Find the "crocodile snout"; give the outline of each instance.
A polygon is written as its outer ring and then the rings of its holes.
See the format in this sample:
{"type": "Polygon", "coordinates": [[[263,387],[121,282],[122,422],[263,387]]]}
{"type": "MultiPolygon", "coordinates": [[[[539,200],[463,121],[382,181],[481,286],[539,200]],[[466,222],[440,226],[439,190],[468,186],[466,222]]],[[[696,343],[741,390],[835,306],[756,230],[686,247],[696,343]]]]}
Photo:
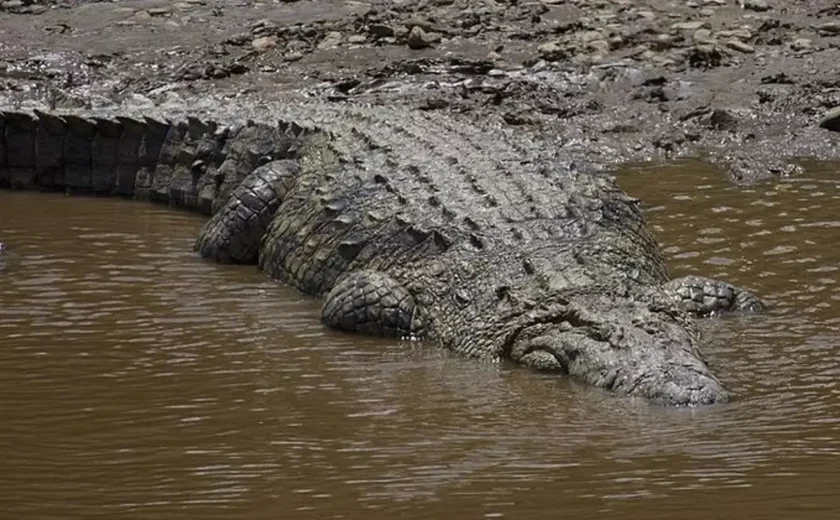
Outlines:
{"type": "Polygon", "coordinates": [[[566,311],[561,322],[535,324],[521,330],[507,353],[512,360],[539,370],[566,374],[588,384],[622,395],[644,398],[652,403],[671,406],[695,406],[729,402],[730,394],[711,372],[697,347],[698,337],[693,331],[689,322],[681,322],[668,315],[658,315],[637,302],[629,302],[611,309],[566,311]]]}

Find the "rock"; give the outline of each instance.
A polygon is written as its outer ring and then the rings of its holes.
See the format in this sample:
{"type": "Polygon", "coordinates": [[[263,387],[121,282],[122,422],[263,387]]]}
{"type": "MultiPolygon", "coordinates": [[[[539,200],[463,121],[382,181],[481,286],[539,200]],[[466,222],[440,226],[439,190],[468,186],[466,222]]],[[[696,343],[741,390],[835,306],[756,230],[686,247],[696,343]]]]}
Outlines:
{"type": "Polygon", "coordinates": [[[610,48],[610,44],[606,40],[598,39],[599,40],[594,40],[587,43],[586,47],[588,51],[596,53],[605,54],[609,52],[610,48]]]}
{"type": "Polygon", "coordinates": [[[537,49],[541,59],[551,62],[563,60],[569,57],[565,49],[557,42],[548,42],[540,45],[537,49]]]}
{"type": "Polygon", "coordinates": [[[359,34],[355,34],[350,36],[347,41],[351,44],[362,44],[366,43],[367,39],[367,37],[363,35],[359,34]]]}
{"type": "Polygon", "coordinates": [[[433,39],[429,37],[428,33],[418,26],[414,26],[410,31],[407,40],[408,47],[412,49],[418,50],[430,47],[433,39]]]}
{"type": "Polygon", "coordinates": [[[323,50],[331,49],[336,47],[340,45],[343,39],[341,32],[332,31],[327,33],[323,39],[318,43],[317,48],[323,50]]]}
{"type": "MultiPolygon", "coordinates": [[[[751,39],[753,35],[748,29],[742,29],[736,29],[728,32],[728,37],[733,37],[745,41],[747,41],[751,39]]],[[[721,31],[721,36],[724,31],[721,31]]]]}
{"type": "Polygon", "coordinates": [[[829,36],[836,35],[840,35],[840,22],[827,22],[817,26],[817,31],[822,35],[829,36]]]}
{"type": "Polygon", "coordinates": [[[721,109],[715,109],[711,114],[708,122],[710,127],[717,130],[721,130],[734,131],[737,126],[737,119],[728,111],[721,109]]]}
{"type": "Polygon", "coordinates": [[[695,44],[708,44],[714,42],[712,35],[712,33],[709,29],[701,28],[694,33],[692,38],[695,44]]]}
{"type": "Polygon", "coordinates": [[[419,108],[426,111],[435,110],[439,110],[447,108],[451,104],[447,100],[440,98],[427,98],[424,102],[419,108]]]}
{"type": "Polygon", "coordinates": [[[665,33],[657,35],[654,43],[654,47],[656,50],[663,51],[668,49],[672,47],[673,43],[673,39],[671,35],[665,33]]]}
{"type": "Polygon", "coordinates": [[[624,46],[625,42],[624,38],[619,35],[614,35],[609,38],[608,42],[610,50],[616,50],[620,49],[624,46]]]}
{"type": "Polygon", "coordinates": [[[763,12],[767,11],[771,9],[771,7],[766,0],[744,0],[743,5],[743,9],[759,12],[763,12]]]}
{"type": "Polygon", "coordinates": [[[409,30],[404,26],[399,26],[394,29],[394,38],[401,41],[406,40],[409,34],[409,30]]]}
{"type": "Polygon", "coordinates": [[[592,41],[598,40],[603,38],[601,31],[586,31],[580,34],[579,38],[582,43],[588,43],[592,41]]]}
{"type": "Polygon", "coordinates": [[[539,119],[523,110],[517,111],[509,111],[502,114],[502,119],[508,124],[512,126],[531,125],[535,125],[539,123],[539,119]]]}
{"type": "Polygon", "coordinates": [[[152,16],[152,17],[165,16],[169,15],[171,12],[170,8],[166,7],[157,7],[155,8],[151,8],[147,10],[148,14],[152,16]]]}
{"type": "Polygon", "coordinates": [[[368,32],[377,38],[381,38],[392,37],[396,34],[393,28],[387,25],[381,24],[373,24],[368,27],[368,32]]]}
{"type": "Polygon", "coordinates": [[[799,52],[800,51],[810,50],[812,47],[812,41],[807,38],[798,38],[790,43],[790,48],[795,51],[799,52]]]}
{"type": "Polygon", "coordinates": [[[836,132],[840,132],[840,105],[830,110],[826,114],[820,121],[819,126],[825,129],[836,132]]]}
{"type": "Polygon", "coordinates": [[[293,62],[301,60],[303,58],[303,54],[300,52],[295,51],[288,53],[283,57],[284,61],[289,62],[293,62]]]}
{"type": "Polygon", "coordinates": [[[703,21],[691,21],[689,22],[679,22],[672,24],[671,28],[672,30],[689,31],[696,31],[702,28],[707,26],[707,22],[703,21]]]}
{"type": "Polygon", "coordinates": [[[752,53],[756,50],[752,46],[737,39],[731,39],[726,42],[726,46],[731,49],[744,53],[752,53]]]}
{"type": "Polygon", "coordinates": [[[143,95],[138,93],[133,93],[123,101],[128,107],[139,110],[152,108],[156,105],[151,99],[143,95]]]}
{"type": "Polygon", "coordinates": [[[279,30],[279,26],[275,23],[268,19],[264,19],[258,21],[251,25],[250,29],[255,36],[266,35],[270,35],[274,34],[279,30]]]}
{"type": "Polygon", "coordinates": [[[689,64],[692,68],[708,69],[717,67],[722,65],[723,57],[719,50],[712,45],[697,45],[690,49],[687,56],[689,64]]]}
{"type": "Polygon", "coordinates": [[[275,47],[277,43],[277,36],[266,36],[254,39],[251,44],[253,49],[258,52],[265,52],[275,47]]]}

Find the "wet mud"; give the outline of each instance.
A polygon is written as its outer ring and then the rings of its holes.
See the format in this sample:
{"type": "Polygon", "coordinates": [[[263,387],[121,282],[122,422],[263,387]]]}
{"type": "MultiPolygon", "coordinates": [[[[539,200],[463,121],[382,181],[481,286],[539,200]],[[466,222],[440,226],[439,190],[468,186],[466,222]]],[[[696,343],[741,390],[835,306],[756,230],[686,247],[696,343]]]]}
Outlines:
{"type": "Polygon", "coordinates": [[[840,132],[840,9],[832,2],[808,2],[697,0],[673,5],[656,2],[545,0],[536,2],[440,0],[421,2],[380,2],[298,1],[270,2],[193,0],[178,2],[139,0],[112,2],[7,0],[0,3],[0,106],[74,108],[126,104],[136,108],[199,99],[242,103],[319,98],[337,103],[400,104],[420,110],[456,113],[483,125],[516,127],[517,131],[534,133],[578,163],[595,169],[630,162],[699,157],[724,168],[736,183],[799,173],[801,158],[837,160],[840,132]]]}

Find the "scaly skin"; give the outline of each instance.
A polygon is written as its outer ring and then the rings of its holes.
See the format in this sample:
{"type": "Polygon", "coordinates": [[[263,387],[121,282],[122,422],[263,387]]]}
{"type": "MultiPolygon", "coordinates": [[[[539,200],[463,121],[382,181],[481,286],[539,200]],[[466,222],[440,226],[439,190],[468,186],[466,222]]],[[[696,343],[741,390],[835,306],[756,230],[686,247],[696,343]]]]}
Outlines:
{"type": "Polygon", "coordinates": [[[441,115],[392,108],[290,103],[286,106],[253,109],[281,120],[280,124],[253,123],[231,127],[194,118],[174,124],[154,113],[152,118],[5,113],[0,122],[5,131],[0,150],[0,185],[90,191],[159,200],[213,214],[195,245],[202,256],[225,262],[257,263],[269,276],[289,283],[305,293],[324,298],[323,321],[333,328],[387,336],[423,338],[472,357],[509,360],[541,370],[567,374],[591,385],[669,405],[695,405],[728,401],[729,395],[708,368],[699,351],[699,337],[691,316],[762,308],[762,302],[750,293],[726,283],[695,277],[670,281],[656,243],[645,225],[636,200],[627,196],[606,176],[580,172],[545,149],[546,145],[501,129],[484,129],[441,115]]]}

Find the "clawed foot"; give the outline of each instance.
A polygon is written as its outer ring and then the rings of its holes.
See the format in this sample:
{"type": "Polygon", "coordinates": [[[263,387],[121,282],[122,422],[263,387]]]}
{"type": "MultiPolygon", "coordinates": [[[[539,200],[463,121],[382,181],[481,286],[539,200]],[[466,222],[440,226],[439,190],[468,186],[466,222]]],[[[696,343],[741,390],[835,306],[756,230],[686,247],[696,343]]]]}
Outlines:
{"type": "Polygon", "coordinates": [[[337,284],[326,297],[322,313],[322,321],[328,326],[341,330],[388,337],[407,338],[421,338],[424,333],[424,326],[418,315],[416,303],[412,295],[400,284],[387,275],[376,271],[365,270],[351,273],[337,284]]]}
{"type": "Polygon", "coordinates": [[[700,316],[711,316],[733,312],[760,312],[768,306],[764,301],[750,291],[722,281],[696,276],[687,276],[672,280],[663,286],[666,294],[675,300],[680,307],[693,314],[700,316]]]}

